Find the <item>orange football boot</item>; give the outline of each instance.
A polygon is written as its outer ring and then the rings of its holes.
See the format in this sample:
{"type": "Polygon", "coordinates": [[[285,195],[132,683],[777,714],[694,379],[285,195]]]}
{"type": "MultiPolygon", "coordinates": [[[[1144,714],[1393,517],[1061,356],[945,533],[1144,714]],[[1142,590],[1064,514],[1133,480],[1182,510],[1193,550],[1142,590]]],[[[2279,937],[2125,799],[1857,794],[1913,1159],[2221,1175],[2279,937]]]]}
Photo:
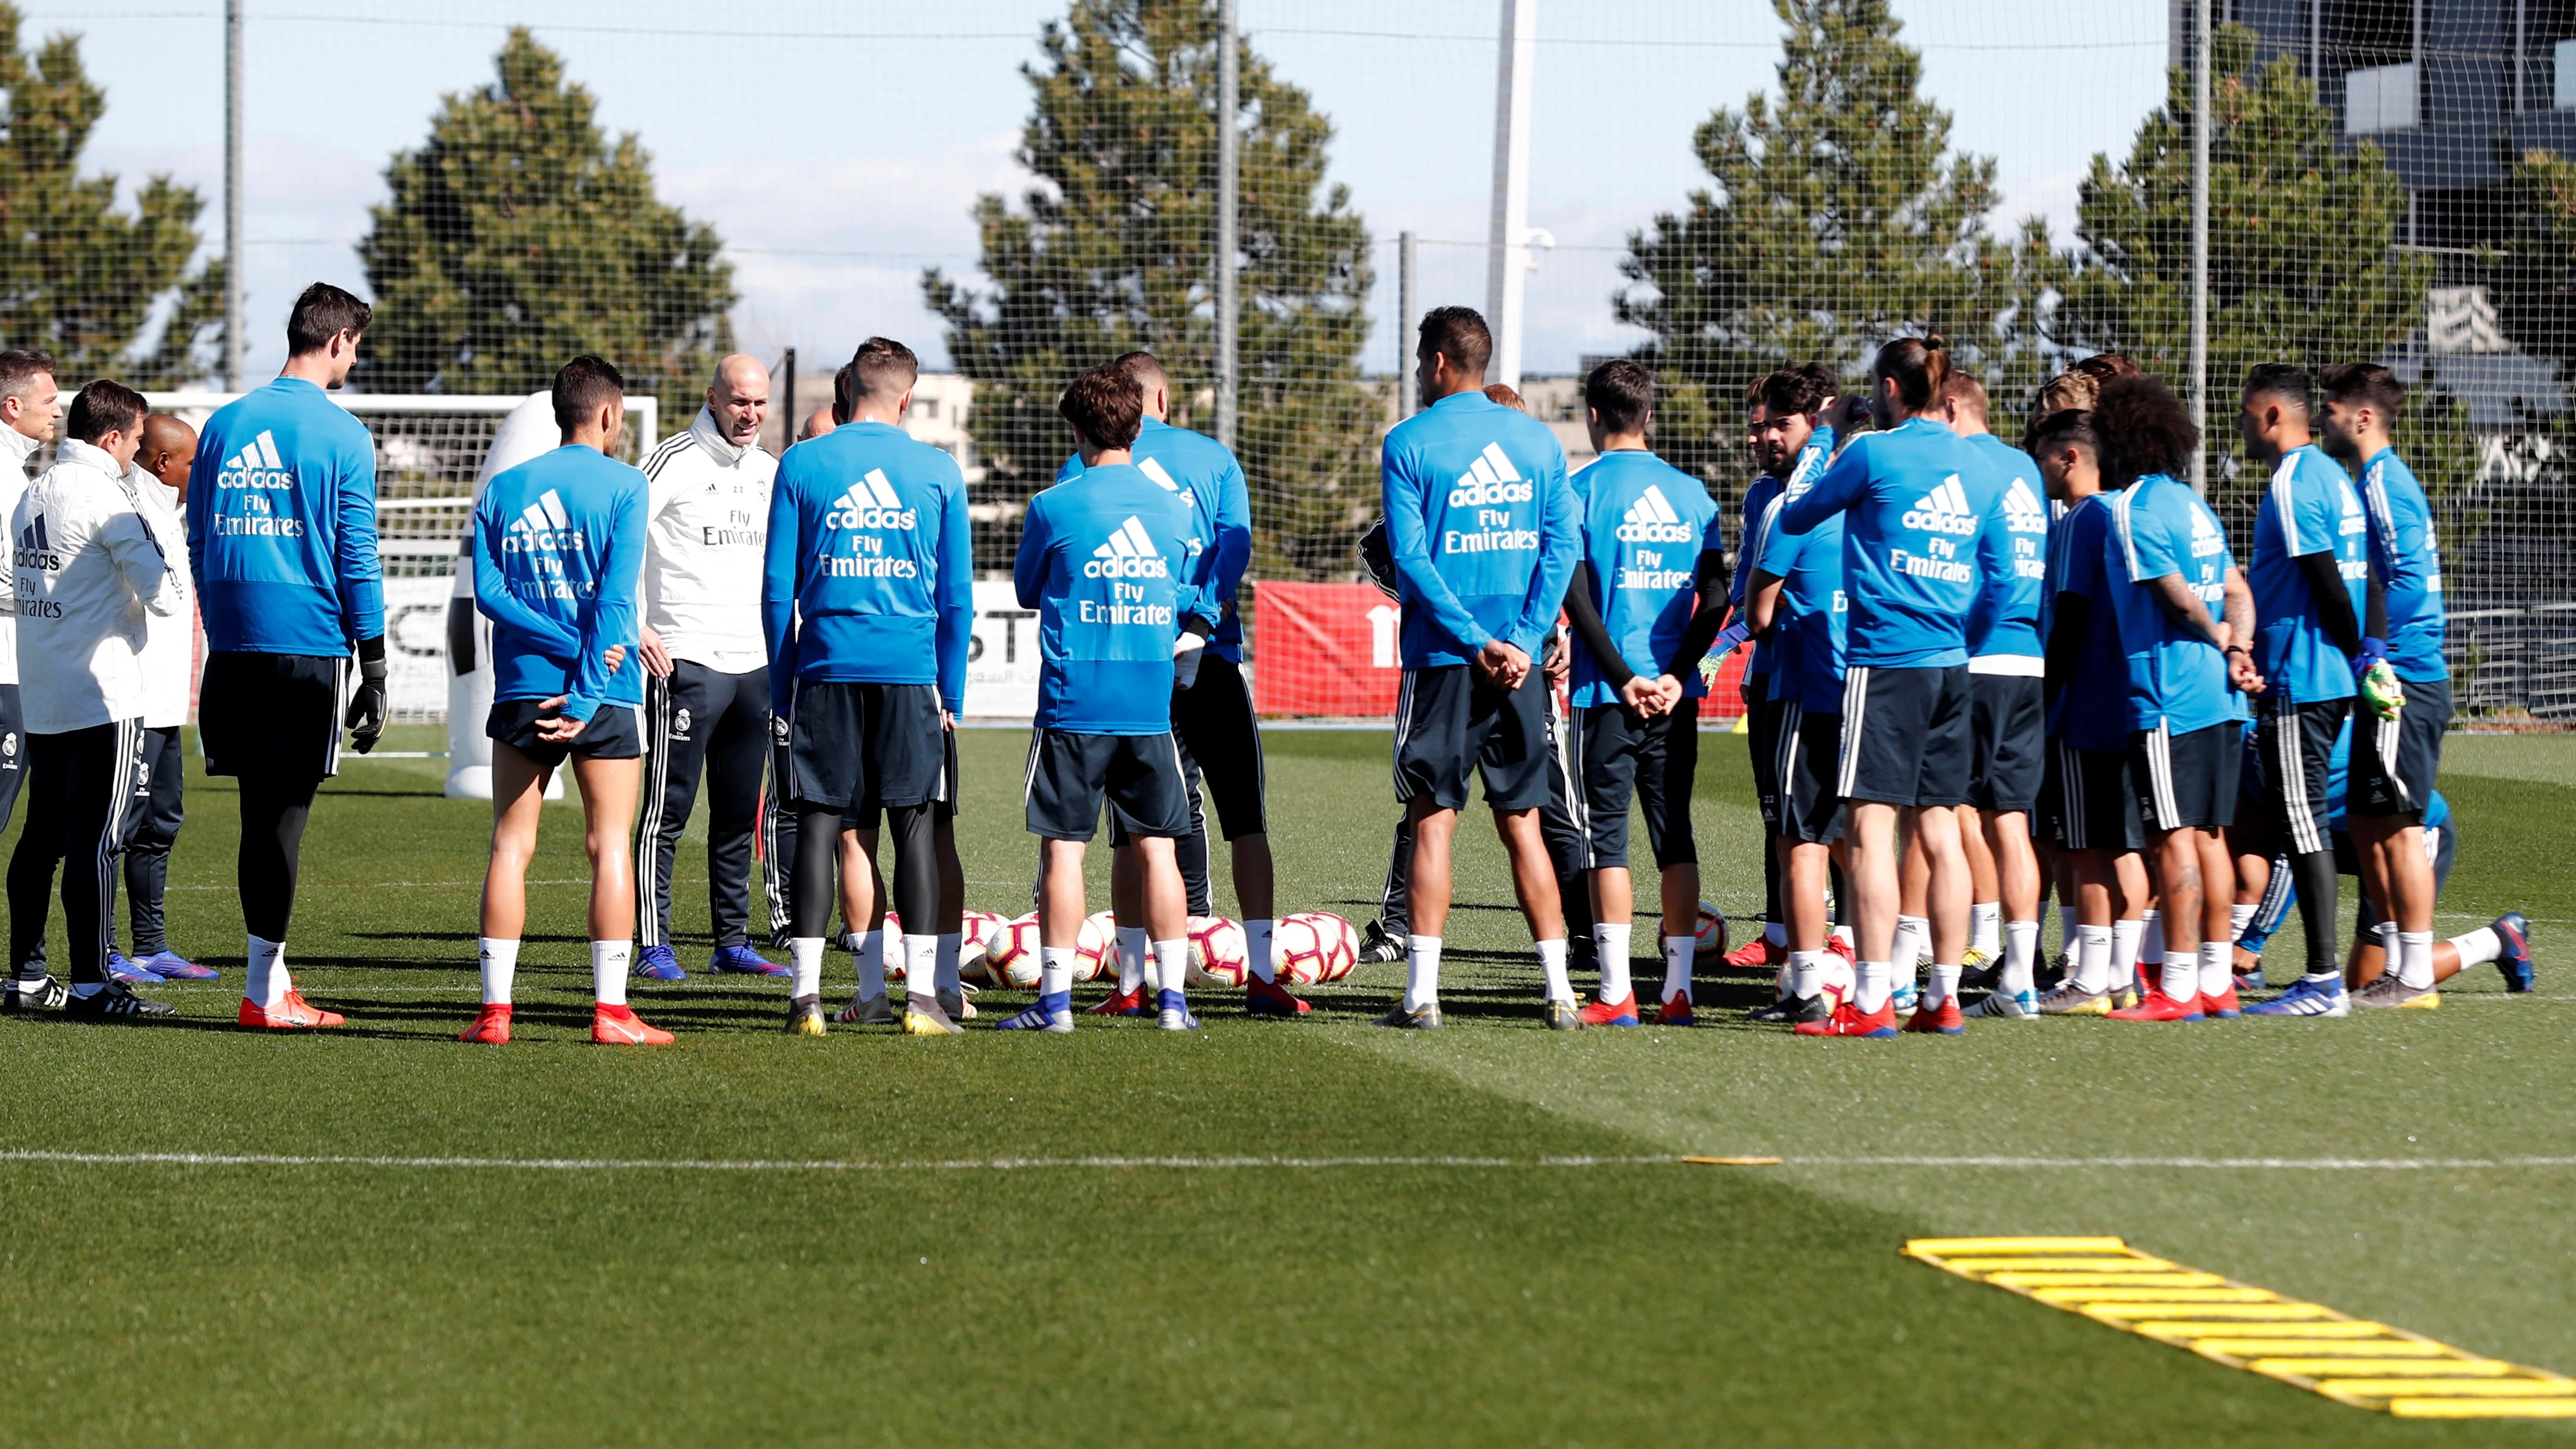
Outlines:
{"type": "Polygon", "coordinates": [[[671,1033],[654,1028],[645,1023],[627,1006],[600,1005],[595,1008],[592,1035],[593,1044],[614,1045],[669,1045],[676,1040],[671,1033]]]}
{"type": "Polygon", "coordinates": [[[468,1043],[501,1045],[510,1042],[513,1008],[509,1003],[487,1004],[482,1006],[473,1024],[459,1036],[460,1041],[468,1043]]]}
{"type": "Polygon", "coordinates": [[[2198,995],[2186,1002],[2166,995],[2160,986],[2144,997],[2138,1006],[2108,1012],[2110,1019],[2128,1021],[2197,1021],[2205,1019],[2198,995]]]}
{"type": "Polygon", "coordinates": [[[271,1030],[298,1030],[342,1025],[346,1018],[341,1014],[313,1007],[296,991],[290,989],[276,1008],[265,1008],[244,998],[237,1017],[238,1025],[271,1030]]]}

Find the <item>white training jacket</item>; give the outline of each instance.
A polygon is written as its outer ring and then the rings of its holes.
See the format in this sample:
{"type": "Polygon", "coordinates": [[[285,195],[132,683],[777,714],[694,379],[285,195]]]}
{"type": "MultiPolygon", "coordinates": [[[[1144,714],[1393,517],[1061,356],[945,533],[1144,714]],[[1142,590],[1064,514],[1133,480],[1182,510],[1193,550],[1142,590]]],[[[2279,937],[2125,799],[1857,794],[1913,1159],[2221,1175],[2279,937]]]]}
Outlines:
{"type": "Polygon", "coordinates": [[[727,674],[748,673],[767,664],[760,609],[769,503],[778,462],[756,444],[738,449],[720,433],[710,411],[702,407],[690,427],[661,443],[644,462],[648,483],[648,519],[642,581],[645,625],[656,631],[669,655],[727,674]]]}
{"type": "MultiPolygon", "coordinates": [[[[0,518],[12,517],[28,483],[25,473],[26,462],[41,445],[41,440],[26,437],[12,428],[0,427],[0,518]]],[[[0,685],[16,685],[19,679],[15,643],[14,577],[0,584],[0,685]]]]}
{"type": "Polygon", "coordinates": [[[27,487],[11,516],[21,704],[26,730],[30,735],[59,734],[144,716],[147,706],[140,657],[147,641],[146,614],[169,612],[176,593],[173,566],[158,543],[114,457],[89,444],[66,438],[54,465],[27,487]]]}
{"type": "Polygon", "coordinates": [[[138,468],[130,470],[126,478],[145,520],[171,568],[169,610],[146,615],[146,641],[140,660],[145,695],[144,726],[150,729],[177,729],[186,723],[194,679],[195,657],[193,582],[189,571],[183,494],[138,468]]]}

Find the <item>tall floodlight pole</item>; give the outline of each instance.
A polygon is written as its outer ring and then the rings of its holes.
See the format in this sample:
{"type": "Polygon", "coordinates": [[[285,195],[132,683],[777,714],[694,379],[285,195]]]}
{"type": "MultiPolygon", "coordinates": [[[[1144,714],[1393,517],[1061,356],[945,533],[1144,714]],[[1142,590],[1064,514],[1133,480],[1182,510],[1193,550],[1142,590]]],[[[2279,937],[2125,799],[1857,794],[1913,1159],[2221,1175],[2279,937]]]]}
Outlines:
{"type": "Polygon", "coordinates": [[[2194,122],[2192,132],[2191,261],[2192,294],[2189,343],[2189,391],[2194,420],[2203,430],[2204,444],[2194,453],[2191,483],[2205,497],[2208,487],[2207,468],[2209,313],[2212,28],[2211,17],[2212,0],[2196,0],[2193,69],[2194,122]]]}
{"type": "Polygon", "coordinates": [[[1521,378],[1525,280],[1529,267],[1527,209],[1531,88],[1536,55],[1537,0],[1502,0],[1487,308],[1487,318],[1493,333],[1494,355],[1487,376],[1517,389],[1521,378]]]}
{"type": "Polygon", "coordinates": [[[1396,380],[1399,418],[1410,417],[1417,411],[1418,393],[1410,362],[1412,350],[1409,344],[1419,320],[1419,276],[1416,234],[1410,230],[1399,233],[1399,280],[1398,361],[1396,380]]]}
{"type": "Polygon", "coordinates": [[[1230,449],[1236,444],[1239,371],[1238,342],[1238,154],[1239,74],[1236,0],[1219,0],[1217,236],[1215,240],[1216,300],[1215,436],[1230,449]]]}
{"type": "Polygon", "coordinates": [[[235,391],[243,389],[244,323],[243,191],[242,170],[244,90],[243,73],[242,0],[226,0],[225,21],[226,92],[224,182],[225,230],[225,262],[223,370],[225,388],[235,391]]]}

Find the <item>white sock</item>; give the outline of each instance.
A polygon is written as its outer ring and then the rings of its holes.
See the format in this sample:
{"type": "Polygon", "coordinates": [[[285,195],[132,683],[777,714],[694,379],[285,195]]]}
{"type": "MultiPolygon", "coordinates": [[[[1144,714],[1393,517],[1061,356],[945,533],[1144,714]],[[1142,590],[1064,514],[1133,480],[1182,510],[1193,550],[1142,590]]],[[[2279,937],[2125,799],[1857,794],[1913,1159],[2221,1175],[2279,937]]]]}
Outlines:
{"type": "Polygon", "coordinates": [[[2463,969],[2473,966],[2489,964],[2500,957],[2502,949],[2501,935],[2491,927],[2484,927],[2451,939],[2450,943],[2459,953],[2463,969]]]}
{"type": "Polygon", "coordinates": [[[517,961],[521,943],[518,939],[482,937],[478,940],[483,1005],[510,1005],[517,961]]]}
{"type": "Polygon", "coordinates": [[[603,1006],[623,1006],[627,1004],[627,983],[631,968],[633,944],[631,939],[621,940],[594,940],[590,943],[596,1001],[603,1006]]]}
{"type": "Polygon", "coordinates": [[[1855,936],[1851,926],[1838,924],[1832,928],[1830,934],[1832,939],[1840,943],[1849,951],[1855,950],[1855,936]]]}
{"type": "Polygon", "coordinates": [[[2158,989],[2170,999],[2187,1004],[2197,1001],[2199,993],[2198,968],[2198,955],[2196,950],[2192,952],[2167,951],[2163,954],[2158,989]]]}
{"type": "Polygon", "coordinates": [[[1779,922],[1765,922],[1764,939],[1770,945],[1776,948],[1785,948],[1788,943],[1784,924],[1779,922]]]}
{"type": "Polygon", "coordinates": [[[2255,904],[2233,904],[2230,908],[2230,934],[2227,944],[2231,947],[2244,936],[2258,909],[2255,904]]]}
{"type": "Polygon", "coordinates": [[[1822,990],[1825,951],[1791,951],[1788,958],[1790,978],[1789,991],[1800,999],[1816,996],[1822,990]]]}
{"type": "Polygon", "coordinates": [[[2038,920],[2005,922],[2003,967],[2000,988],[2009,994],[2034,990],[2034,974],[2041,928],[2038,920]]]}
{"type": "Polygon", "coordinates": [[[2110,990],[2112,959],[2116,926],[2078,925],[2075,941],[2074,975],[2079,988],[2090,993],[2099,994],[2110,990]]]}
{"type": "MultiPolygon", "coordinates": [[[[939,937],[925,934],[915,934],[904,937],[907,993],[928,998],[935,997],[938,979],[939,937]]],[[[798,989],[801,993],[805,989],[800,981],[798,989]]]]}
{"type": "Polygon", "coordinates": [[[1599,999],[1605,1003],[1620,1001],[1632,995],[1630,952],[1634,928],[1632,923],[1596,924],[1593,929],[1596,960],[1600,972],[1599,999]]]}
{"type": "Polygon", "coordinates": [[[944,933],[938,936],[933,978],[934,994],[941,992],[955,994],[961,991],[962,931],[944,933]]]}
{"type": "Polygon", "coordinates": [[[2396,975],[2400,968],[2400,948],[2394,923],[2382,922],[2370,928],[2371,934],[2381,947],[2383,955],[2383,975],[2396,975]]]}
{"type": "Polygon", "coordinates": [[[1158,981],[1158,1001],[1161,994],[1181,995],[1185,992],[1188,939],[1184,937],[1172,940],[1153,942],[1151,947],[1158,981]]]}
{"type": "Polygon", "coordinates": [[[2079,938],[2078,907],[2062,903],[2058,908],[2060,932],[2061,952],[2071,953],[2076,949],[2079,938]]]}
{"type": "Polygon", "coordinates": [[[2396,939],[2399,947],[2398,968],[2401,983],[2408,988],[2419,990],[2429,989],[2434,985],[2433,938],[2431,931],[2421,932],[2397,932],[2396,939]]]}
{"type": "Polygon", "coordinates": [[[822,971],[822,958],[826,943],[822,937],[790,938],[789,948],[793,975],[791,997],[819,996],[822,971]]]}
{"type": "Polygon", "coordinates": [[[1408,984],[1403,1000],[1404,1010],[1415,1011],[1437,1002],[1442,939],[1414,932],[1407,936],[1408,968],[1408,984]]]}
{"type": "Polygon", "coordinates": [[[1892,963],[1863,961],[1856,964],[1856,982],[1853,1005],[1863,1013],[1874,1013],[1886,1008],[1891,995],[1892,963]]]}
{"type": "Polygon", "coordinates": [[[1561,938],[1536,942],[1544,976],[1546,1000],[1571,1003],[1576,1000],[1568,975],[1567,960],[1567,941],[1561,938]]]}
{"type": "Polygon", "coordinates": [[[1255,978],[1264,983],[1275,982],[1276,964],[1272,954],[1273,921],[1269,919],[1246,920],[1243,924],[1248,963],[1255,978]]]}
{"type": "Polygon", "coordinates": [[[2149,962],[2161,962],[2165,954],[2165,940],[2158,912],[2153,908],[2143,911],[2141,919],[2141,933],[2138,960],[2149,962]]]}
{"type": "Polygon", "coordinates": [[[2232,945],[2224,942],[2203,942],[2198,950],[2198,988],[2201,995],[2222,1000],[2233,986],[2232,945]]]}
{"type": "Polygon", "coordinates": [[[1133,994],[1145,988],[1146,980],[1147,929],[1121,926],[1116,928],[1118,959],[1118,990],[1121,995],[1133,994]]]}
{"type": "Polygon", "coordinates": [[[2001,902],[1975,902],[1971,908],[1972,933],[1970,947],[1979,952],[1990,962],[2000,953],[2001,902]]]}
{"type": "Polygon", "coordinates": [[[285,965],[285,943],[268,941],[255,936],[248,936],[245,999],[263,1008],[274,1009],[283,1005],[287,993],[292,989],[291,976],[285,965]]]}
{"type": "Polygon", "coordinates": [[[1942,964],[1937,962],[1930,968],[1929,982],[1918,999],[1918,1009],[1935,1009],[1955,995],[1963,967],[1959,964],[1942,964]]]}
{"type": "Polygon", "coordinates": [[[1930,942],[1929,919],[1899,915],[1890,963],[1897,968],[1909,982],[1917,978],[1923,957],[1928,953],[1930,942]]]}
{"type": "Polygon", "coordinates": [[[2135,965],[2140,958],[2144,921],[2115,921],[2111,928],[2111,950],[2109,966],[2111,990],[2124,990],[2135,986],[2135,965]]]}
{"type": "Polygon", "coordinates": [[[1677,995],[1686,1001],[1692,1000],[1692,983],[1697,941],[1692,935],[1662,937],[1666,966],[1662,998],[1668,1001],[1677,995]]]}
{"type": "Polygon", "coordinates": [[[886,993],[886,972],[885,967],[888,931],[881,929],[859,933],[858,965],[859,993],[862,1000],[873,999],[886,993]]]}
{"type": "Polygon", "coordinates": [[[1052,947],[1042,946],[1040,988],[1041,996],[1061,995],[1069,992],[1076,950],[1071,947],[1052,947]]]}

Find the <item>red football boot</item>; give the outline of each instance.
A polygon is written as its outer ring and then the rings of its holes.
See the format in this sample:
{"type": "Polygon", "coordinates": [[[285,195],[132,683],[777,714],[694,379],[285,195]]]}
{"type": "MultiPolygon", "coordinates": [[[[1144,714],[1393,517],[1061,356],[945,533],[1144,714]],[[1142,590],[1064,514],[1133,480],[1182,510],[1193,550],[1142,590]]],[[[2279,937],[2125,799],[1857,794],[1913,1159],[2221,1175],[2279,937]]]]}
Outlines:
{"type": "MultiPolygon", "coordinates": [[[[1311,1012],[1311,1004],[1295,996],[1275,980],[1266,983],[1255,977],[1246,977],[1247,1010],[1250,1015],[1289,1018],[1304,1017],[1311,1012]]],[[[1141,993],[1138,1010],[1141,1015],[1141,993]]]]}
{"type": "Polygon", "coordinates": [[[675,1041],[673,1034],[650,1026],[637,1017],[629,1007],[600,1004],[595,1007],[592,1037],[594,1044],[611,1045],[668,1045],[675,1041]]]}
{"type": "Polygon", "coordinates": [[[1875,1012],[1863,1012],[1849,1002],[1837,1006],[1832,1015],[1823,1021],[1799,1022],[1793,1030],[1799,1035],[1848,1036],[1874,1038],[1891,1038],[1899,1033],[1891,998],[1875,1012]]]}
{"type": "Polygon", "coordinates": [[[1787,960],[1787,948],[1772,945],[1765,935],[1757,935],[1721,958],[1720,964],[1728,969],[1751,970],[1779,966],[1787,960]]]}
{"type": "Polygon", "coordinates": [[[1908,1019],[1903,1028],[1905,1032],[1956,1035],[1964,1034],[1963,1017],[1955,993],[1944,999],[1940,1007],[1919,1007],[1908,1019]]]}
{"type": "Polygon", "coordinates": [[[1658,1024],[1673,1026],[1692,1026],[1695,1020],[1693,1003],[1687,994],[1677,993],[1662,1002],[1657,1015],[1658,1024]]]}
{"type": "Polygon", "coordinates": [[[2206,1016],[2214,1018],[2235,1019],[2242,1016],[2242,1008],[2236,985],[2232,981],[2224,993],[2216,996],[2203,992],[2198,1001],[2199,1008],[2206,1016]]]}
{"type": "Polygon", "coordinates": [[[290,989],[276,1008],[264,1008],[246,999],[241,1004],[237,1017],[238,1025],[273,1030],[301,1030],[341,1025],[346,1020],[341,1014],[313,1007],[296,991],[290,989]]]}
{"type": "Polygon", "coordinates": [[[2145,996],[2137,1006],[2107,1013],[2111,1019],[2127,1021],[2199,1021],[2205,1019],[2197,994],[2187,1002],[2168,997],[2160,987],[2145,996]]]}
{"type": "Polygon", "coordinates": [[[1616,1002],[1595,1001],[1584,1006],[1579,1014],[1585,1026],[1609,1026],[1636,1027],[1640,1022],[1634,990],[1616,1002]]]}
{"type": "Polygon", "coordinates": [[[467,1043],[501,1045],[510,1042],[513,1010],[511,1004],[487,1004],[482,1006],[474,1023],[460,1035],[460,1040],[467,1043]]]}

